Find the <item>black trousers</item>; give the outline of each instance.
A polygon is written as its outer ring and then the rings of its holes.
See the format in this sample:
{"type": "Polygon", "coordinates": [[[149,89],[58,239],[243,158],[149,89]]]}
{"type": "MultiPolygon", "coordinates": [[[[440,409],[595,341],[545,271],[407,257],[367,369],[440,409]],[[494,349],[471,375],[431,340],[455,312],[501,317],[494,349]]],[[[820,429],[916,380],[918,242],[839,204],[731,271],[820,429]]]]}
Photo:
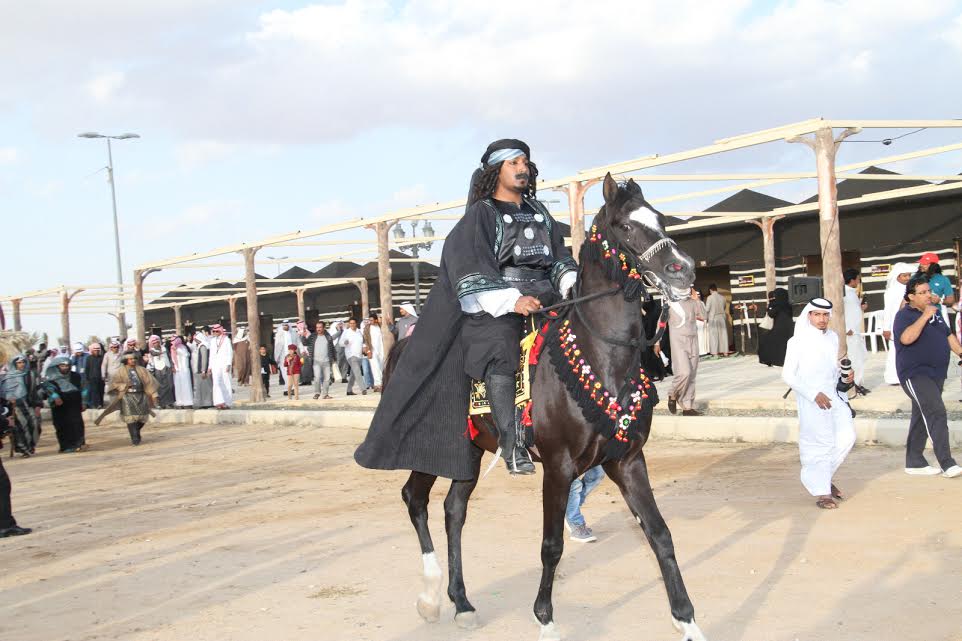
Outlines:
{"type": "Polygon", "coordinates": [[[93,408],[102,408],[104,405],[104,388],[105,384],[103,379],[88,379],[86,384],[88,394],[87,405],[93,408]]]}
{"type": "Polygon", "coordinates": [[[473,380],[484,381],[487,374],[514,376],[518,368],[520,360],[520,343],[525,325],[525,317],[514,313],[506,314],[496,318],[486,313],[472,315],[467,318],[462,326],[461,337],[465,371],[473,380]]]}
{"type": "Polygon", "coordinates": [[[261,376],[265,394],[269,396],[270,390],[270,373],[262,373],[261,376]]]}
{"type": "Polygon", "coordinates": [[[957,464],[951,455],[946,410],[942,397],[944,379],[935,379],[925,376],[913,376],[901,382],[902,388],[912,401],[912,411],[906,445],[906,468],[919,468],[928,465],[923,453],[927,439],[932,439],[933,449],[940,467],[944,471],[957,464]]]}
{"type": "Polygon", "coordinates": [[[11,495],[11,485],[10,480],[2,464],[2,457],[0,457],[0,529],[6,529],[16,527],[17,524],[12,514],[11,495]]]}

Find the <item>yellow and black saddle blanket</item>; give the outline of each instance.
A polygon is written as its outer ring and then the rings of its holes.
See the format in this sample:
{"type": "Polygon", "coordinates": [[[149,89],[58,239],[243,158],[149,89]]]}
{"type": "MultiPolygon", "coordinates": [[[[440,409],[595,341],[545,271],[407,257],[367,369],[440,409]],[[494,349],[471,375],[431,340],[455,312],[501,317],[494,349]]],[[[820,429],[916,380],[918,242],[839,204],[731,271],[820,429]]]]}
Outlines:
{"type": "MultiPolygon", "coordinates": [[[[532,331],[521,340],[521,357],[518,371],[516,373],[516,381],[515,404],[519,407],[524,407],[531,399],[531,361],[532,351],[539,335],[539,331],[532,331]]],[[[490,403],[487,397],[486,388],[484,381],[472,380],[469,402],[469,415],[476,416],[490,413],[490,403]]]]}

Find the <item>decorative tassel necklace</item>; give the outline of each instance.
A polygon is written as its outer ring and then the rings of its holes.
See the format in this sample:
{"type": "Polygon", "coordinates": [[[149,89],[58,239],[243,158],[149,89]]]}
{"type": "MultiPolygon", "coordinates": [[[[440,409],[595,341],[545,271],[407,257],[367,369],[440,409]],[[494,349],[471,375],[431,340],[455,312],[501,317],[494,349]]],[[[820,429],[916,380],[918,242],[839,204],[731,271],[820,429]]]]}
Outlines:
{"type": "Polygon", "coordinates": [[[617,394],[612,394],[605,386],[588,362],[577,342],[577,337],[572,330],[569,319],[552,323],[547,339],[552,360],[559,377],[572,397],[580,407],[585,418],[601,436],[609,439],[604,448],[605,457],[609,460],[618,458],[627,452],[630,439],[639,433],[639,418],[650,417],[658,400],[657,392],[643,368],[639,367],[637,375],[629,377],[617,394]]]}

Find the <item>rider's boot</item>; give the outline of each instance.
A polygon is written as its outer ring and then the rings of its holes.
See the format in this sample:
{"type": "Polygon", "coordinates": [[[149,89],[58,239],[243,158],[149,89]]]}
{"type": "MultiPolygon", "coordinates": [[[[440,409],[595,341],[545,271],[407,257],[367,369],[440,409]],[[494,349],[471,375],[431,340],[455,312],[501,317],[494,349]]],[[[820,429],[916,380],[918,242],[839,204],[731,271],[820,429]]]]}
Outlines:
{"type": "Polygon", "coordinates": [[[515,417],[515,397],[516,385],[514,376],[492,374],[488,374],[485,381],[493,419],[498,431],[498,440],[507,468],[511,474],[525,475],[535,473],[535,467],[526,448],[519,444],[518,429],[515,417]]]}

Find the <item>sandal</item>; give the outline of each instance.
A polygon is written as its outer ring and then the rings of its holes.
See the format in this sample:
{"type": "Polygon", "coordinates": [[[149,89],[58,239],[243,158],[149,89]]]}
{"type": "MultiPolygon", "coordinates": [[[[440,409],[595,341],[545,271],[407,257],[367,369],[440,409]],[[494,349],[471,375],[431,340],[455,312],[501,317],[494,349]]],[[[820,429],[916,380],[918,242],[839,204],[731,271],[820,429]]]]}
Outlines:
{"type": "Polygon", "coordinates": [[[816,501],[816,505],[821,509],[837,509],[838,505],[834,499],[825,497],[827,498],[821,498],[816,501]]]}
{"type": "Polygon", "coordinates": [[[314,400],[316,400],[320,398],[320,394],[315,394],[313,397],[314,400]]]}
{"type": "Polygon", "coordinates": [[[833,498],[840,501],[845,500],[845,497],[836,485],[832,484],[831,487],[831,494],[833,498]]]}

